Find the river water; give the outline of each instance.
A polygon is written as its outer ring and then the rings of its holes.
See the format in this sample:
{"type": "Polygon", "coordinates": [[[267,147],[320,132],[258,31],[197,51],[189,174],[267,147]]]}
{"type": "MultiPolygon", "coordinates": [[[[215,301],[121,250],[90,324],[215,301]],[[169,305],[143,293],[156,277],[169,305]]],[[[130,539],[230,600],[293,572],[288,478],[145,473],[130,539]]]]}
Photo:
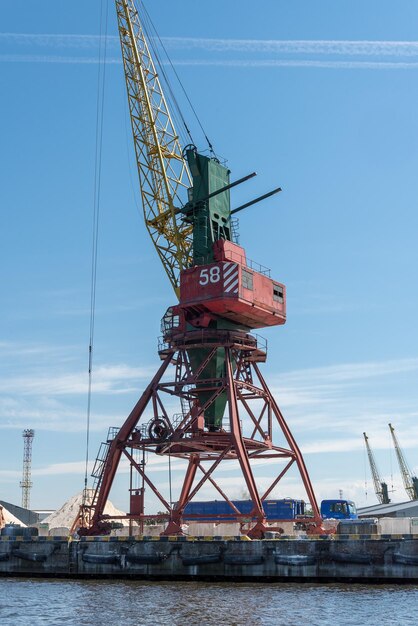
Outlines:
{"type": "Polygon", "coordinates": [[[70,626],[285,626],[346,626],[418,625],[418,586],[391,586],[288,584],[256,584],[160,582],[63,581],[59,580],[0,579],[0,626],[44,626],[65,624],[70,626]]]}

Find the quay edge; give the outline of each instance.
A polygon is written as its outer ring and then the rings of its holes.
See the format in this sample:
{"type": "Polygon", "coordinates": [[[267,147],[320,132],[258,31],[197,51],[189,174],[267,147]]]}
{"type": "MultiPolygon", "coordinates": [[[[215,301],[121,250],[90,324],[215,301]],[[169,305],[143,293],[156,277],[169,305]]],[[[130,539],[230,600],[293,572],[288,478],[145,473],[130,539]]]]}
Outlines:
{"type": "Polygon", "coordinates": [[[318,582],[403,583],[418,584],[418,535],[340,535],[305,539],[285,538],[248,541],[243,537],[230,538],[212,537],[90,537],[74,540],[64,537],[0,537],[0,576],[87,578],[237,581],[264,582],[318,582]]]}

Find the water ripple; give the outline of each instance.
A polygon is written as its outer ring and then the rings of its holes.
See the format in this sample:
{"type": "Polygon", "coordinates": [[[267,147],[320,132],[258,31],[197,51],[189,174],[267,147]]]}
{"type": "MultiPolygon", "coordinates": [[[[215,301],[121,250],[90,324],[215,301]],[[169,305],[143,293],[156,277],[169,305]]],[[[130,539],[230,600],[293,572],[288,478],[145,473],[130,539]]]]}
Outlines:
{"type": "Polygon", "coordinates": [[[77,581],[2,579],[0,583],[0,623],[4,626],[57,626],[63,624],[71,626],[194,626],[298,626],[306,623],[310,626],[358,626],[362,624],[385,626],[395,624],[399,626],[417,625],[418,621],[418,586],[319,585],[203,583],[122,581],[77,581]]]}

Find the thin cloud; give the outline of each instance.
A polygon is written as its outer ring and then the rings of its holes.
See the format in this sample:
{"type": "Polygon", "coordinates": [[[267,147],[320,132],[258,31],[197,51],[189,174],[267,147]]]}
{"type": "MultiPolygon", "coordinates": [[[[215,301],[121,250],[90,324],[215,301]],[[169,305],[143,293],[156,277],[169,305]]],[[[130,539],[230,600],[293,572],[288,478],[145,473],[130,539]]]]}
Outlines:
{"type": "Polygon", "coordinates": [[[352,363],[314,368],[310,368],[292,371],[281,375],[281,381],[287,382],[305,380],[308,378],[312,381],[322,380],[328,383],[331,381],[350,381],[363,380],[367,378],[411,372],[418,370],[418,358],[407,358],[403,359],[380,361],[374,361],[362,363],[352,363]]]}
{"type": "Polygon", "coordinates": [[[65,357],[69,360],[69,353],[73,353],[77,348],[74,346],[55,346],[48,344],[28,344],[6,341],[0,341],[0,357],[3,358],[23,359],[44,357],[49,359],[54,356],[55,357],[59,356],[61,360],[65,357]]]}
{"type": "MultiPolygon", "coordinates": [[[[22,395],[42,395],[49,396],[86,394],[88,389],[88,381],[85,372],[55,374],[50,373],[10,377],[0,381],[0,393],[18,393],[22,395]]],[[[146,379],[154,372],[153,368],[141,367],[133,367],[123,365],[104,365],[96,367],[93,378],[93,391],[99,393],[129,393],[135,391],[136,387],[126,383],[146,379]]]]}
{"type": "MultiPolygon", "coordinates": [[[[66,433],[77,433],[86,431],[86,406],[68,406],[66,402],[58,402],[48,399],[28,396],[24,398],[0,398],[0,431],[7,431],[27,428],[28,423],[38,431],[66,433]]],[[[98,412],[94,407],[93,413],[90,418],[90,431],[104,434],[110,424],[119,424],[123,422],[129,410],[110,413],[102,411],[98,412]]]]}
{"type": "Polygon", "coordinates": [[[412,41],[375,41],[365,40],[361,41],[349,40],[267,40],[233,39],[188,38],[166,37],[162,39],[166,46],[175,49],[200,49],[214,52],[219,51],[263,53],[310,54],[355,56],[418,56],[418,42],[412,41]]]}
{"type": "MultiPolygon", "coordinates": [[[[418,42],[414,41],[291,40],[218,39],[214,38],[163,37],[162,40],[167,49],[175,51],[186,51],[190,53],[199,53],[252,55],[252,58],[184,58],[173,61],[179,66],[211,66],[218,67],[271,68],[364,69],[378,70],[413,69],[418,68],[418,62],[406,60],[418,56],[418,42]],[[336,59],[300,58],[286,58],[289,55],[311,57],[351,57],[347,60],[336,59]],[[254,58],[254,55],[280,55],[285,58],[254,58]],[[358,60],[352,60],[353,57],[365,57],[358,60]],[[383,56],[392,60],[380,60],[383,56]],[[374,56],[377,60],[369,60],[374,56]]],[[[103,39],[100,35],[8,33],[0,33],[0,44],[25,48],[42,48],[46,50],[72,50],[81,52],[98,49],[103,39]]],[[[16,54],[1,54],[0,62],[9,63],[38,63],[94,65],[99,62],[98,57],[84,56],[16,54]]],[[[107,44],[111,51],[119,47],[119,38],[115,36],[107,36],[107,44]]],[[[107,64],[121,64],[121,58],[108,56],[106,60],[107,64]]]]}
{"type": "Polygon", "coordinates": [[[269,67],[308,68],[337,69],[418,69],[418,62],[382,62],[378,61],[374,62],[366,61],[345,61],[289,60],[280,59],[252,60],[242,60],[238,59],[226,60],[219,60],[210,59],[206,60],[176,60],[175,64],[179,66],[213,66],[232,67],[255,68],[269,67]]]}
{"type": "MultiPolygon", "coordinates": [[[[32,46],[55,48],[90,49],[100,46],[100,41],[104,39],[99,35],[59,34],[45,34],[23,33],[9,33],[0,33],[0,43],[5,43],[32,46]]],[[[116,36],[107,36],[107,45],[119,45],[119,38],[116,36]]]]}
{"type": "MultiPolygon", "coordinates": [[[[99,59],[94,57],[75,57],[55,56],[41,55],[43,56],[31,55],[0,55],[0,62],[7,63],[36,63],[69,64],[74,64],[93,65],[99,63],[99,59]]],[[[108,64],[120,64],[122,63],[121,59],[107,57],[106,62],[108,64]]]]}
{"type": "MultiPolygon", "coordinates": [[[[256,60],[242,60],[238,59],[228,60],[217,60],[213,59],[201,60],[192,59],[186,60],[175,60],[175,66],[191,66],[257,68],[295,68],[340,69],[367,69],[371,70],[418,69],[418,62],[397,62],[343,61],[289,60],[276,59],[256,60]]],[[[99,63],[99,58],[52,56],[20,55],[0,55],[0,63],[26,63],[69,64],[94,65],[99,63]]],[[[123,63],[120,59],[107,57],[106,64],[116,65],[123,63]]]]}
{"type": "Polygon", "coordinates": [[[402,426],[406,448],[414,448],[418,445],[416,394],[404,394],[405,387],[414,389],[413,383],[418,369],[418,359],[413,358],[376,362],[354,363],[292,371],[274,376],[271,389],[283,411],[288,423],[304,453],[314,454],[358,451],[364,445],[362,434],[365,429],[372,437],[379,436],[379,447],[387,449],[391,446],[387,432],[387,423],[394,420],[402,426]]]}
{"type": "MultiPolygon", "coordinates": [[[[275,40],[208,38],[174,37],[161,37],[162,41],[167,48],[176,49],[198,49],[213,52],[233,52],[311,54],[357,56],[401,56],[405,57],[418,56],[418,41],[330,40],[275,40]]],[[[55,48],[89,49],[98,47],[103,39],[101,35],[8,33],[0,33],[0,42],[22,45],[55,48]]],[[[106,44],[111,47],[119,47],[119,36],[108,35],[106,44]]]]}

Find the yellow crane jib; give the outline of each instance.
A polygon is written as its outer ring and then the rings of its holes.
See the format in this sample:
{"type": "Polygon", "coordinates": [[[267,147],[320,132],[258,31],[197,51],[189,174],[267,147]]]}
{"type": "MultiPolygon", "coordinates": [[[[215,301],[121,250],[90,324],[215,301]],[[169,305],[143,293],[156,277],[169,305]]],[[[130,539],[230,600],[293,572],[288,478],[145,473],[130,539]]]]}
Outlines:
{"type": "Polygon", "coordinates": [[[191,228],[189,224],[185,224],[177,209],[184,204],[183,197],[192,183],[188,166],[182,155],[182,150],[158,76],[138,14],[137,9],[133,0],[116,0],[117,17],[130,113],[145,224],[171,283],[177,295],[179,288],[179,273],[189,266],[191,261],[191,228]]]}

